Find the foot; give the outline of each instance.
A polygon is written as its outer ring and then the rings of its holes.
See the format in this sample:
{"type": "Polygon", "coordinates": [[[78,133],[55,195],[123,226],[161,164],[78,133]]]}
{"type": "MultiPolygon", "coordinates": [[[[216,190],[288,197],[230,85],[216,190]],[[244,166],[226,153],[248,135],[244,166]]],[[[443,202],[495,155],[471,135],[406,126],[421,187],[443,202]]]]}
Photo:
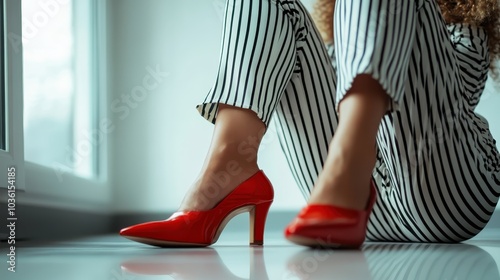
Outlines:
{"type": "Polygon", "coordinates": [[[345,156],[338,152],[333,152],[328,158],[323,170],[319,176],[317,181],[314,187],[309,200],[308,204],[318,204],[331,205],[356,210],[365,210],[370,196],[370,184],[371,176],[361,176],[361,174],[371,174],[370,170],[373,169],[375,153],[368,152],[345,156]]]}
{"type": "Polygon", "coordinates": [[[325,175],[320,178],[315,185],[308,203],[309,204],[331,205],[356,210],[365,210],[370,196],[370,182],[365,180],[362,182],[354,183],[356,178],[349,178],[349,176],[338,177],[336,178],[332,176],[325,175]]]}
{"type": "Polygon", "coordinates": [[[202,171],[191,187],[180,206],[179,211],[195,210],[200,211],[211,209],[239,185],[260,170],[257,164],[257,153],[260,142],[266,130],[266,126],[254,112],[250,110],[219,104],[219,109],[217,115],[217,121],[215,125],[213,138],[202,171]]]}
{"type": "Polygon", "coordinates": [[[178,211],[186,211],[191,210],[202,211],[211,209],[214,207],[232,191],[243,182],[259,171],[258,166],[243,166],[236,161],[233,160],[221,165],[221,167],[203,171],[191,187],[180,206],[178,211]]]}

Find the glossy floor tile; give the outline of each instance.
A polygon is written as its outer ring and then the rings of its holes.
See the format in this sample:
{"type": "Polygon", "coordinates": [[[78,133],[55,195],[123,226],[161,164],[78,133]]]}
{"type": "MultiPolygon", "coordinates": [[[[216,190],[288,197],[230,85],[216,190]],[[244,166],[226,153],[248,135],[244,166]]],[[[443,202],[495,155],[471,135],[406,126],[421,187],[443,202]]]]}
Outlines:
{"type": "MultiPolygon", "coordinates": [[[[476,280],[485,279],[492,280],[499,279],[500,251],[500,234],[496,229],[482,232],[476,239],[460,244],[416,244],[366,243],[361,250],[348,251],[328,250],[313,250],[293,245],[284,240],[280,232],[267,232],[264,247],[250,247],[246,245],[248,232],[224,232],[214,246],[206,248],[182,249],[161,249],[135,243],[115,235],[92,237],[60,242],[40,244],[26,242],[16,252],[16,273],[8,272],[4,261],[0,273],[0,279],[14,279],[32,280],[54,279],[75,280],[86,279],[101,280],[182,279],[339,279],[433,279],[446,280],[471,279],[476,280]]],[[[6,260],[5,242],[0,253],[6,260]]]]}

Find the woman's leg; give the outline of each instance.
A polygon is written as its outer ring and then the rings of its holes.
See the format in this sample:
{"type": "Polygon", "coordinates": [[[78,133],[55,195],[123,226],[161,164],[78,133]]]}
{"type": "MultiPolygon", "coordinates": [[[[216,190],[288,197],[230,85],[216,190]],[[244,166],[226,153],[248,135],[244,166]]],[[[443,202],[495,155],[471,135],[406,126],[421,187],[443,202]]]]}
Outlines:
{"type": "Polygon", "coordinates": [[[388,107],[389,99],[385,91],[378,82],[368,75],[361,75],[354,79],[353,85],[339,106],[339,124],[332,141],[324,167],[313,190],[309,203],[314,204],[327,204],[359,210],[365,210],[370,193],[370,182],[376,159],[376,137],[380,122],[388,107]]]}
{"type": "Polygon", "coordinates": [[[360,210],[366,209],[369,194],[371,177],[376,160],[376,137],[380,123],[391,103],[396,104],[401,100],[402,82],[407,73],[410,49],[404,49],[403,46],[412,46],[415,33],[415,1],[401,1],[382,0],[358,2],[338,0],[336,4],[334,29],[339,79],[337,94],[339,113],[339,124],[328,153],[324,168],[314,188],[309,203],[314,204],[327,204],[360,210]],[[404,12],[405,21],[401,21],[404,12]]]}
{"type": "Polygon", "coordinates": [[[226,4],[219,69],[215,84],[203,103],[197,107],[201,115],[215,124],[214,135],[204,166],[198,178],[187,194],[180,208],[182,210],[205,210],[211,208],[242,182],[258,171],[257,154],[260,143],[272,115],[296,68],[297,44],[304,37],[307,30],[301,27],[301,19],[295,16],[293,4],[270,0],[252,1],[228,0],[226,4]]]}
{"type": "Polygon", "coordinates": [[[275,129],[292,174],[304,198],[308,199],[312,189],[325,162],[329,145],[338,124],[338,118],[335,106],[335,96],[337,80],[336,72],[331,61],[335,59],[333,46],[328,44],[327,49],[322,39],[306,9],[297,1],[296,14],[303,19],[307,35],[302,41],[298,42],[297,55],[297,69],[294,73],[278,105],[276,112],[275,126],[271,129],[275,129]]]}
{"type": "Polygon", "coordinates": [[[253,111],[249,110],[221,104],[219,110],[210,147],[201,172],[197,179],[185,197],[181,205],[179,210],[207,210],[212,208],[221,200],[231,192],[235,187],[254,174],[259,170],[257,163],[257,151],[265,131],[265,125],[257,116],[253,111]]]}
{"type": "MultiPolygon", "coordinates": [[[[297,56],[301,71],[292,77],[291,81],[284,94],[277,112],[277,129],[283,150],[296,180],[304,196],[308,198],[311,191],[314,193],[310,200],[312,202],[331,204],[353,208],[365,208],[368,195],[370,178],[375,162],[375,137],[381,117],[387,110],[388,98],[380,86],[368,76],[360,76],[356,86],[352,88],[348,98],[341,105],[344,111],[344,117],[340,119],[340,123],[344,122],[344,130],[337,129],[339,122],[335,105],[336,86],[335,53],[332,45],[328,45],[328,53],[324,46],[318,32],[313,27],[302,44],[297,56]],[[333,139],[346,139],[354,136],[355,141],[345,142],[339,141],[343,145],[353,149],[345,154],[356,161],[356,168],[342,167],[338,163],[332,167],[332,159],[343,152],[340,148],[332,149],[332,139],[334,132],[345,135],[333,139]],[[354,178],[360,181],[359,188],[348,188],[346,193],[333,196],[330,189],[322,189],[322,185],[332,178],[347,180],[354,178]],[[365,175],[360,177],[360,161],[363,166],[365,175]],[[318,180],[318,175],[323,168],[330,172],[321,172],[322,176],[318,180]],[[364,96],[363,91],[375,93],[364,96]],[[368,131],[372,135],[368,138],[364,133],[368,131]],[[357,193],[352,196],[347,192],[357,193]],[[369,123],[371,130],[366,129],[369,123]],[[329,147],[331,152],[327,158],[329,147]],[[315,189],[311,187],[316,184],[315,189]]],[[[312,22],[304,10],[301,14],[312,27],[312,22]]]]}

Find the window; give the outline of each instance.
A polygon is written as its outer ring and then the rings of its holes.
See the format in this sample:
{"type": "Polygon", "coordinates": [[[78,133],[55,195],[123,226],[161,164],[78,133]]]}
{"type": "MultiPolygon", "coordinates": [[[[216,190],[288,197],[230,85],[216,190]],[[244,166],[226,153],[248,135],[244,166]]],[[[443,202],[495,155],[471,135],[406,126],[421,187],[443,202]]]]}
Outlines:
{"type": "Polygon", "coordinates": [[[25,160],[49,167],[60,172],[68,172],[83,177],[94,177],[97,173],[97,152],[100,139],[93,139],[92,134],[97,118],[97,68],[95,50],[96,40],[95,15],[94,10],[96,6],[95,0],[23,0],[22,2],[24,105],[25,160]]]}

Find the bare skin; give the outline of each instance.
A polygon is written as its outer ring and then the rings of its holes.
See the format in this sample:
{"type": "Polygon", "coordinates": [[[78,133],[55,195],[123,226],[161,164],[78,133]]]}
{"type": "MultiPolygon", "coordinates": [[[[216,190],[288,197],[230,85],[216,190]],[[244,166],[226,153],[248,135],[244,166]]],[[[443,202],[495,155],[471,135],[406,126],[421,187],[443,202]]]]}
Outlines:
{"type": "Polygon", "coordinates": [[[382,118],[386,112],[389,102],[389,98],[379,83],[369,75],[359,75],[354,81],[353,85],[339,105],[339,122],[338,127],[330,144],[329,151],[323,170],[320,174],[311,194],[309,204],[325,204],[360,210],[365,210],[369,196],[371,175],[376,161],[376,135],[382,118]]]}
{"type": "Polygon", "coordinates": [[[220,104],[211,144],[202,169],[199,176],[191,187],[180,206],[179,210],[207,210],[212,208],[242,182],[250,177],[259,170],[257,163],[257,152],[262,138],[265,131],[265,125],[257,116],[253,111],[220,104]]]}
{"type": "Polygon", "coordinates": [[[312,18],[322,38],[325,43],[333,43],[333,13],[336,0],[318,0],[314,2],[313,10],[311,13],[312,18]]]}

